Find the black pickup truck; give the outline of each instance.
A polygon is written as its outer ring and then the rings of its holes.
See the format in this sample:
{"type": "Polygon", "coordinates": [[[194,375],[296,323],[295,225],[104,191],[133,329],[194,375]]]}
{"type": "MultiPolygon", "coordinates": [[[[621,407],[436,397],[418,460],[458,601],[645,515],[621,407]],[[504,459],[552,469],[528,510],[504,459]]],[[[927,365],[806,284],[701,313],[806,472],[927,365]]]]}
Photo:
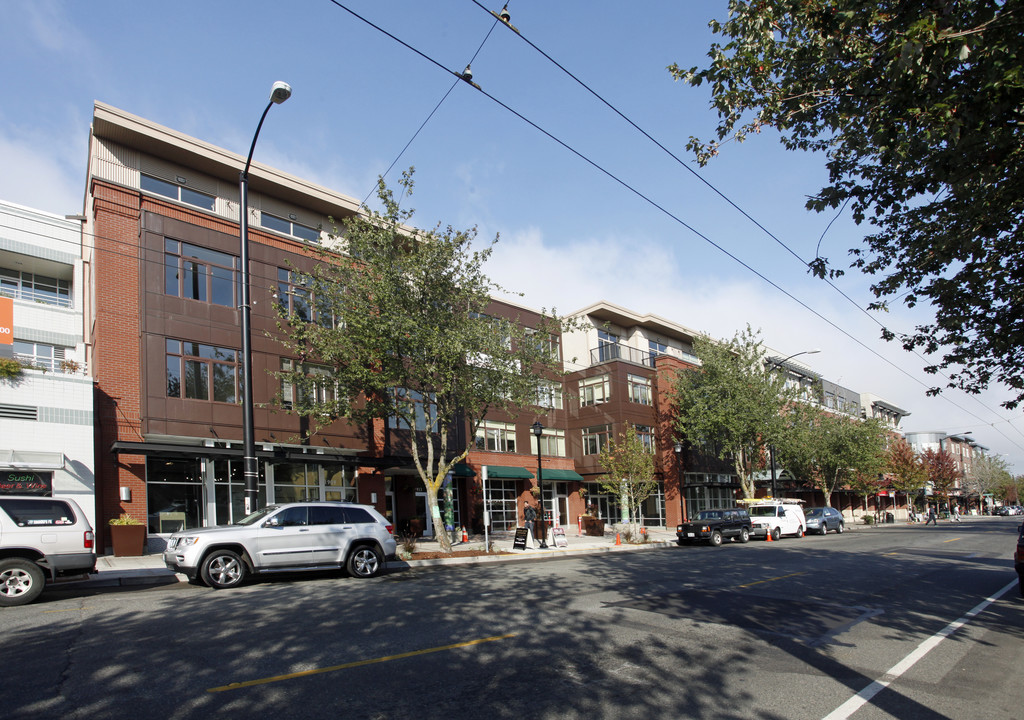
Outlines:
{"type": "Polygon", "coordinates": [[[746,508],[729,508],[702,510],[688,522],[677,525],[677,544],[682,545],[695,542],[705,542],[716,547],[721,545],[724,539],[737,539],[742,543],[748,542],[751,530],[751,521],[746,508]]]}

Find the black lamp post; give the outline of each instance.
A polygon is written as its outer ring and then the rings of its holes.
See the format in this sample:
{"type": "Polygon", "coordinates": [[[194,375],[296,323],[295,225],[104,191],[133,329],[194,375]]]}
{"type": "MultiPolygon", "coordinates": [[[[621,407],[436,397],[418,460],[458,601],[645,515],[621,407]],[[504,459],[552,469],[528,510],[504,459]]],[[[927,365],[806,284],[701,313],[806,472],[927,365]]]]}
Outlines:
{"type": "Polygon", "coordinates": [[[546,537],[545,509],[542,474],[541,459],[541,438],[544,426],[537,420],[532,426],[532,430],[537,440],[537,476],[540,504],[540,511],[538,523],[538,534],[540,538],[540,543],[539,548],[547,550],[546,537]]]}
{"type": "Polygon", "coordinates": [[[688,518],[684,486],[683,485],[682,464],[682,456],[684,447],[682,442],[674,442],[674,450],[676,458],[677,474],[677,479],[680,495],[680,499],[682,518],[682,522],[688,522],[688,518]]]}
{"type": "Polygon", "coordinates": [[[287,83],[279,81],[273,84],[272,93],[254,134],[245,165],[240,174],[240,212],[241,312],[241,344],[243,383],[243,470],[245,486],[244,509],[246,516],[257,509],[258,502],[258,469],[255,451],[251,332],[250,278],[248,236],[248,173],[256,143],[263,123],[272,105],[282,103],[291,96],[291,88],[287,83]]]}

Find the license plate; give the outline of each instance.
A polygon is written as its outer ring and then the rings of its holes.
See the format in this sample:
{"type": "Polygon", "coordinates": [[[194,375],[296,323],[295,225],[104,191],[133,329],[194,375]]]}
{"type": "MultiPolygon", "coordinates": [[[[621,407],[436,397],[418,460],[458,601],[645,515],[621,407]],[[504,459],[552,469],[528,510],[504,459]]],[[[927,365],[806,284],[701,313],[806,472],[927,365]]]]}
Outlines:
{"type": "Polygon", "coordinates": [[[687,537],[695,537],[695,533],[686,533],[687,537]]]}

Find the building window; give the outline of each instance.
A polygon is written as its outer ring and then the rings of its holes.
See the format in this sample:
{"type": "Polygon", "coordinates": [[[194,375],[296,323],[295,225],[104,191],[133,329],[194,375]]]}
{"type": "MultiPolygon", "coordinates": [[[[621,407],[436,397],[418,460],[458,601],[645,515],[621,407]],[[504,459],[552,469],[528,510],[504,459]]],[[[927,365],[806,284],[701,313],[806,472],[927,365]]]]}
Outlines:
{"type": "Polygon", "coordinates": [[[16,359],[35,368],[50,371],[55,371],[61,367],[61,362],[65,356],[65,348],[46,344],[17,340],[13,340],[13,354],[16,359]]]}
{"type": "MultiPolygon", "coordinates": [[[[544,456],[565,457],[566,453],[565,431],[560,429],[544,428],[540,439],[540,446],[541,452],[544,456]]],[[[535,455],[537,452],[537,437],[531,433],[531,453],[535,455]]]]}
{"type": "Polygon", "coordinates": [[[311,291],[308,286],[309,279],[298,272],[283,268],[278,268],[278,284],[276,294],[278,304],[289,317],[295,317],[304,322],[311,322],[315,321],[323,327],[332,328],[336,326],[334,314],[326,301],[312,295],[311,291]]]}
{"type": "Polygon", "coordinates": [[[655,366],[656,356],[664,354],[668,354],[668,346],[665,344],[655,340],[649,340],[649,360],[651,367],[655,366]]]}
{"type": "Polygon", "coordinates": [[[516,428],[514,424],[489,421],[482,421],[476,431],[475,436],[475,444],[477,449],[495,452],[516,452],[516,428]]]}
{"type": "Polygon", "coordinates": [[[320,243],[320,233],[318,229],[303,225],[289,219],[281,218],[262,211],[260,215],[262,227],[286,234],[309,242],[320,243]]]}
{"type": "Polygon", "coordinates": [[[610,376],[606,374],[579,381],[580,401],[580,406],[583,407],[604,403],[610,399],[610,376]]]}
{"type": "Polygon", "coordinates": [[[652,453],[655,451],[655,435],[653,426],[636,425],[634,427],[638,438],[645,448],[652,453]]]}
{"type": "Polygon", "coordinates": [[[631,402],[647,405],[653,405],[651,382],[651,378],[629,374],[627,377],[628,383],[629,398],[631,402]]]}
{"type": "Polygon", "coordinates": [[[611,434],[611,425],[601,425],[583,428],[582,432],[583,442],[583,455],[596,455],[608,447],[611,434]]]}
{"type": "MultiPolygon", "coordinates": [[[[334,379],[333,370],[328,366],[307,363],[300,366],[304,374],[313,380],[311,387],[311,395],[307,395],[307,389],[297,387],[285,378],[281,379],[281,390],[282,404],[287,408],[312,402],[322,404],[333,403],[337,398],[337,383],[334,379]]],[[[299,367],[292,359],[281,359],[281,371],[291,373],[299,367]]]]}
{"type": "Polygon", "coordinates": [[[619,336],[602,330],[598,330],[598,357],[600,362],[616,359],[620,358],[619,345],[619,336]]]}
{"type": "Polygon", "coordinates": [[[543,333],[530,329],[526,331],[532,337],[537,346],[539,351],[546,357],[555,362],[560,361],[560,340],[558,336],[550,333],[543,333]]]}
{"type": "Polygon", "coordinates": [[[554,409],[563,409],[563,395],[561,383],[543,380],[538,384],[537,405],[543,408],[554,409]]]}
{"type": "Polygon", "coordinates": [[[240,261],[235,256],[171,239],[165,239],[165,294],[230,307],[237,306],[240,302],[238,294],[240,286],[236,279],[240,261]]]}
{"type": "MultiPolygon", "coordinates": [[[[394,391],[394,402],[396,407],[400,405],[413,405],[413,410],[415,414],[415,429],[421,431],[433,431],[437,421],[437,407],[432,396],[425,404],[423,394],[416,391],[411,391],[397,387],[394,391]]],[[[407,420],[393,415],[388,419],[389,427],[393,429],[410,429],[407,420]]]]}
{"type": "Polygon", "coordinates": [[[4,268],[0,268],[0,295],[17,299],[62,307],[71,307],[70,288],[70,281],[4,268]]]}
{"type": "Polygon", "coordinates": [[[233,349],[176,340],[166,339],[167,396],[172,397],[230,403],[235,403],[238,396],[238,380],[241,373],[237,360],[237,352],[233,349]]]}
{"type": "Polygon", "coordinates": [[[155,194],[211,211],[215,209],[216,196],[193,190],[184,186],[143,174],[141,178],[141,190],[155,194]]]}

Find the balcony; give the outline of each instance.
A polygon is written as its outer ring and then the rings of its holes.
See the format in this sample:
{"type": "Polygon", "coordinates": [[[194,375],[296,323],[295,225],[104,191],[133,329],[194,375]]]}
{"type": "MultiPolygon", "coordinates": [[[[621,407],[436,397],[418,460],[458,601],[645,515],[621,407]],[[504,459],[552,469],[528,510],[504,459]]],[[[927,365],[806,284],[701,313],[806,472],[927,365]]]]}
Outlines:
{"type": "Polygon", "coordinates": [[[590,350],[590,365],[596,365],[614,361],[624,361],[632,364],[655,368],[655,358],[661,354],[668,354],[698,366],[700,362],[697,357],[685,352],[671,353],[660,353],[647,350],[642,350],[628,346],[619,344],[606,343],[590,350]]]}

